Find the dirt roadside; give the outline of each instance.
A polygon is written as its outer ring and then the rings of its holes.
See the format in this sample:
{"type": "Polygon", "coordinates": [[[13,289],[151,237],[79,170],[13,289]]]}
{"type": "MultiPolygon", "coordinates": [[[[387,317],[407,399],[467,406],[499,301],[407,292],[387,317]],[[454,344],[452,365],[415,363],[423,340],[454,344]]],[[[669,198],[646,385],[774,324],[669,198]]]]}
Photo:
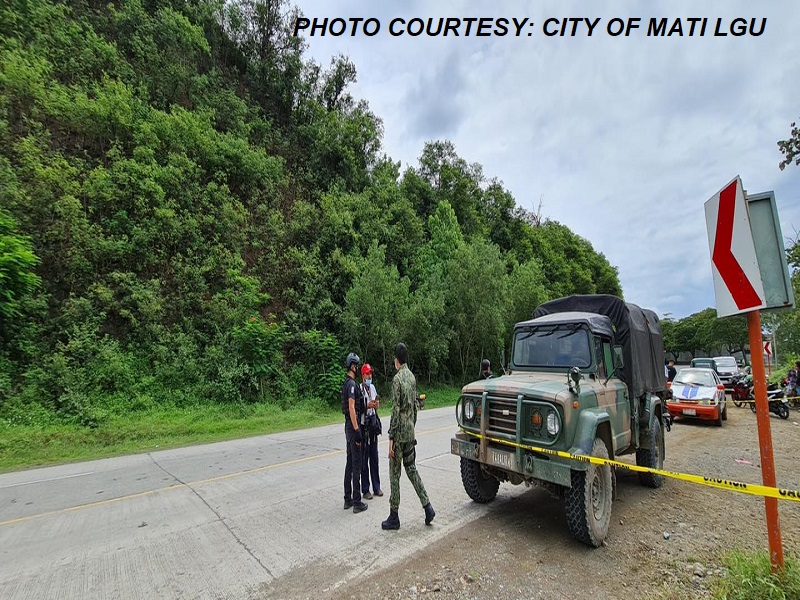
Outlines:
{"type": "MultiPolygon", "coordinates": [[[[542,489],[534,488],[513,499],[504,507],[450,534],[405,561],[336,590],[331,597],[336,600],[357,599],[412,598],[441,600],[525,598],[548,599],[589,598],[596,600],[624,598],[705,598],[714,579],[722,573],[721,554],[733,548],[752,550],[768,548],[763,498],[730,492],[670,479],[658,491],[640,486],[635,472],[618,472],[618,496],[614,503],[610,533],[605,546],[594,550],[574,541],[567,532],[562,504],[542,489]]],[[[736,408],[729,402],[729,417],[722,428],[707,423],[677,422],[667,437],[666,469],[757,484],[762,482],[755,415],[747,408],[736,408]]],[[[770,415],[778,486],[800,490],[800,412],[793,410],[786,421],[770,415]]],[[[800,553],[800,503],[779,501],[784,553],[800,553]]]]}

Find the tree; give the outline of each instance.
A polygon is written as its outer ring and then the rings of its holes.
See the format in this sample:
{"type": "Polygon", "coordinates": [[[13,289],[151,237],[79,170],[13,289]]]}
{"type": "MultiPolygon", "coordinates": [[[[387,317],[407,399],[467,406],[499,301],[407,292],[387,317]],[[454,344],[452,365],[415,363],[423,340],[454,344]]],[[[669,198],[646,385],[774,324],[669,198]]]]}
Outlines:
{"type": "Polygon", "coordinates": [[[784,158],[779,164],[780,169],[783,170],[794,161],[794,165],[800,165],[800,129],[794,121],[791,124],[790,138],[778,142],[779,150],[783,153],[784,158]]]}
{"type": "Polygon", "coordinates": [[[509,327],[518,322],[533,318],[533,313],[536,307],[548,299],[543,270],[538,260],[533,259],[525,263],[516,265],[509,278],[510,312],[509,327]]]}
{"type": "Polygon", "coordinates": [[[138,407],[158,397],[177,402],[294,398],[303,380],[322,382],[311,392],[327,398],[341,367],[337,353],[352,344],[388,376],[392,348],[399,338],[408,342],[417,375],[430,381],[470,377],[483,355],[497,352],[512,321],[529,317],[534,306],[552,294],[620,292],[617,271],[587,242],[563,226],[521,209],[501,182],[486,176],[481,165],[460,157],[447,139],[425,144],[418,165],[400,174],[400,164],[381,153],[382,123],[365,102],[351,94],[358,72],[349,57],[336,56],[322,66],[304,56],[305,40],[291,34],[298,11],[288,0],[131,0],[124,2],[9,0],[0,4],[0,337],[0,392],[50,407],[70,419],[94,424],[111,393],[138,407]]]}
{"type": "Polygon", "coordinates": [[[5,333],[5,325],[7,321],[19,315],[19,308],[21,299],[35,290],[40,283],[40,277],[32,270],[40,262],[32,249],[30,239],[24,236],[19,235],[15,222],[9,213],[4,210],[0,209],[0,339],[5,333]]]}
{"type": "Polygon", "coordinates": [[[489,353],[494,353],[503,347],[503,338],[506,332],[508,309],[508,279],[498,246],[481,240],[459,245],[453,258],[447,263],[445,272],[446,316],[453,332],[451,343],[453,368],[460,376],[461,381],[467,380],[469,374],[477,374],[481,359],[489,353]]]}
{"type": "Polygon", "coordinates": [[[795,238],[787,243],[786,252],[795,302],[795,308],[789,310],[771,311],[764,314],[763,319],[765,327],[774,334],[779,360],[783,361],[788,356],[800,359],[800,311],[798,311],[797,304],[800,300],[800,234],[796,234],[795,238]]]}
{"type": "Polygon", "coordinates": [[[749,343],[748,332],[746,317],[739,315],[721,318],[717,318],[712,322],[709,333],[709,342],[712,348],[717,348],[724,349],[728,354],[732,354],[736,352],[744,352],[749,343]]]}
{"type": "Polygon", "coordinates": [[[385,248],[373,243],[365,257],[359,264],[359,269],[345,298],[345,305],[342,319],[344,327],[346,343],[357,350],[364,362],[378,363],[379,373],[388,378],[393,358],[392,350],[400,337],[399,325],[405,321],[409,303],[409,281],[400,277],[396,267],[387,265],[385,261],[385,248]]]}
{"type": "Polygon", "coordinates": [[[679,322],[674,320],[671,316],[666,315],[661,318],[660,323],[662,331],[664,347],[665,353],[671,354],[676,358],[678,354],[677,327],[679,322]]]}

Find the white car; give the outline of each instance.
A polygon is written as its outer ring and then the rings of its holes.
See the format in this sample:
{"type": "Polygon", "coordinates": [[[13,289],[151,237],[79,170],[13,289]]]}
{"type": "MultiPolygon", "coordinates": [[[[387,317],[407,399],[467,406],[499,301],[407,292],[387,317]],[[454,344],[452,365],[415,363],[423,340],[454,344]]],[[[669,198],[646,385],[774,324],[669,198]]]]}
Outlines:
{"type": "Polygon", "coordinates": [[[733,378],[738,375],[740,371],[737,363],[734,357],[728,356],[713,357],[713,359],[717,366],[717,372],[722,383],[726,389],[733,389],[733,378]]]}
{"type": "Polygon", "coordinates": [[[667,408],[673,417],[689,418],[715,421],[718,426],[722,426],[722,422],[727,419],[727,407],[725,389],[718,375],[713,369],[703,368],[685,368],[680,371],[669,385],[672,393],[672,398],[667,401],[667,408]]]}

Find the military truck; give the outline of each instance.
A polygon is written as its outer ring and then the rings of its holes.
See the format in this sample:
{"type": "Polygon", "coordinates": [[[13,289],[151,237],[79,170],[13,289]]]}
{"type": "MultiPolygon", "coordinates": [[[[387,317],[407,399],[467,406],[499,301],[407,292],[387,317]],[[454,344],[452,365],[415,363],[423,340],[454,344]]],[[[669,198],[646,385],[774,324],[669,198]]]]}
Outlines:
{"type": "MultiPolygon", "coordinates": [[[[487,503],[495,499],[501,482],[542,486],[563,500],[569,532],[578,540],[595,547],[602,545],[610,526],[612,500],[617,489],[614,468],[559,456],[555,451],[606,458],[635,453],[637,465],[662,469],[665,453],[664,431],[670,423],[665,401],[666,384],[662,333],[657,314],[609,295],[576,295],[547,302],[535,309],[533,319],[515,324],[509,365],[501,377],[477,381],[463,387],[456,409],[459,431],[451,441],[451,453],[460,457],[461,478],[467,494],[476,502],[487,503]]],[[[662,476],[652,473],[639,473],[640,484],[657,489],[663,483],[662,476]]]]}

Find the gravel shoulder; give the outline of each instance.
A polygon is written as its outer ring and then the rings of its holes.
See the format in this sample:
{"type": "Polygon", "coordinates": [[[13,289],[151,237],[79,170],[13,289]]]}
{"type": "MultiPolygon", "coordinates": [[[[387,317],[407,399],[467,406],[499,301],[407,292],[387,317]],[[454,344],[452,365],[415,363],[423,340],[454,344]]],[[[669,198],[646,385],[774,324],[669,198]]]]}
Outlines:
{"type": "MultiPolygon", "coordinates": [[[[541,488],[533,488],[512,498],[496,510],[443,537],[406,560],[381,571],[374,571],[323,596],[336,599],[423,598],[448,599],[494,598],[591,598],[595,600],[623,598],[660,598],[679,599],[707,597],[714,579],[722,573],[721,556],[730,549],[759,550],[768,548],[763,498],[667,479],[660,490],[640,487],[636,473],[620,471],[610,533],[605,546],[594,550],[574,541],[567,532],[562,504],[541,488]]],[[[750,483],[762,483],[755,415],[747,408],[736,408],[729,402],[728,419],[722,428],[699,422],[677,422],[666,436],[667,447],[665,469],[750,483]]],[[[778,486],[800,490],[800,412],[793,410],[787,421],[770,414],[778,486]]],[[[784,552],[797,554],[800,535],[800,503],[779,501],[779,510],[784,552]]],[[[513,487],[504,483],[501,493],[513,487]]]]}

